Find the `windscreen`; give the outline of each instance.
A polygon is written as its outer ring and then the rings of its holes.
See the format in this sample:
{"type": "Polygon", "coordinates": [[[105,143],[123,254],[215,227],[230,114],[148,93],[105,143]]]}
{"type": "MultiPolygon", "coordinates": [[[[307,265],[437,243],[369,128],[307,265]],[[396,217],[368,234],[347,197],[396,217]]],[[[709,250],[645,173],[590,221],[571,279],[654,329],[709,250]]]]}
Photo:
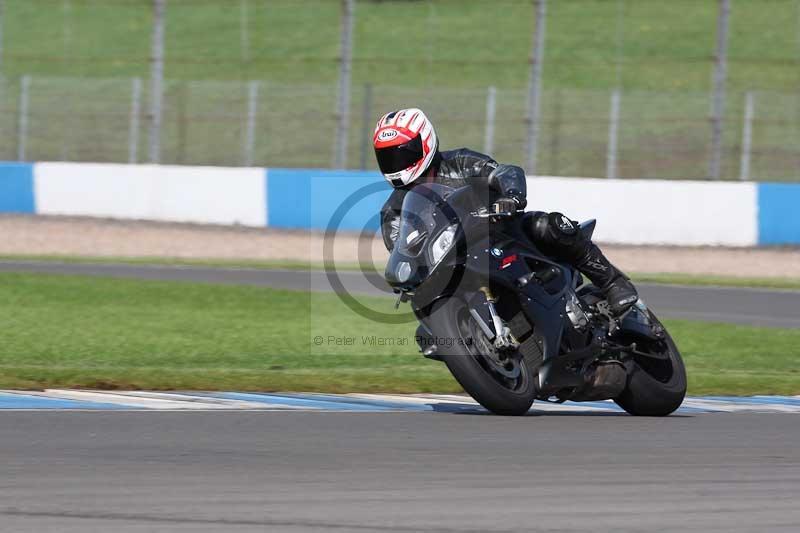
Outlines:
{"type": "Polygon", "coordinates": [[[420,253],[426,241],[432,234],[436,234],[438,229],[449,224],[448,219],[442,211],[442,206],[445,202],[444,198],[454,190],[452,188],[436,184],[423,184],[413,188],[406,193],[401,210],[401,216],[398,239],[396,243],[396,249],[405,255],[416,256],[420,253]]]}

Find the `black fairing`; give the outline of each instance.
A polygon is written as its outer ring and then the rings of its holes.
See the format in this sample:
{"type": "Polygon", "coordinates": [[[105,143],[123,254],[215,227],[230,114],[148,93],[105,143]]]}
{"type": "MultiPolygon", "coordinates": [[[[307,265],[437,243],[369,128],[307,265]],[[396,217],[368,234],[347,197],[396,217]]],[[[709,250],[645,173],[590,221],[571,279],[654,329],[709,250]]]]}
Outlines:
{"type": "Polygon", "coordinates": [[[466,246],[463,225],[459,223],[460,217],[458,209],[465,199],[454,195],[456,189],[436,184],[424,184],[416,187],[407,193],[404,199],[398,237],[385,269],[385,277],[390,286],[397,292],[414,293],[417,300],[428,294],[453,293],[448,288],[453,278],[459,277],[465,262],[466,246]],[[433,262],[431,247],[448,227],[454,227],[452,238],[453,245],[444,253],[438,262],[433,262]],[[403,264],[407,264],[407,277],[401,275],[403,264]]]}
{"type": "Polygon", "coordinates": [[[541,338],[544,358],[549,359],[558,355],[564,324],[564,309],[567,293],[576,284],[572,268],[553,261],[537,250],[522,228],[519,216],[497,221],[470,215],[486,203],[468,187],[453,189],[439,184],[422,184],[411,190],[404,198],[400,234],[388,261],[385,274],[388,282],[395,290],[413,294],[412,305],[423,316],[427,307],[438,298],[460,292],[470,292],[488,284],[494,290],[515,294],[522,310],[541,338]],[[428,248],[444,229],[456,224],[455,242],[438,264],[432,264],[428,248]],[[534,272],[543,272],[552,270],[558,274],[546,283],[529,283],[523,287],[518,286],[518,279],[534,272]],[[402,262],[409,263],[411,274],[407,279],[399,280],[398,269],[402,262]],[[422,232],[424,228],[427,233],[426,242],[418,249],[406,245],[411,244],[419,246],[414,232],[422,232]],[[409,235],[413,236],[410,242],[405,241],[409,235]]]}
{"type": "MultiPolygon", "coordinates": [[[[543,360],[538,373],[538,392],[541,398],[585,386],[584,370],[605,350],[608,327],[604,331],[594,322],[584,327],[574,326],[567,313],[567,302],[573,300],[577,291],[582,296],[593,297],[597,289],[591,285],[583,286],[580,274],[570,266],[552,260],[538,250],[524,229],[521,216],[497,217],[474,216],[487,202],[469,187],[455,189],[438,184],[420,184],[405,195],[399,235],[386,267],[386,279],[395,291],[410,296],[413,310],[424,326],[431,304],[440,298],[458,294],[467,302],[473,301],[480,288],[488,287],[499,298],[498,313],[518,316],[519,310],[533,330],[530,336],[538,346],[543,360]],[[441,257],[437,263],[432,250],[438,239],[449,227],[452,231],[452,243],[441,250],[441,257]],[[404,275],[400,266],[407,262],[404,275]]],[[[621,325],[625,332],[639,336],[653,334],[643,316],[631,313],[621,325]]],[[[591,235],[595,222],[582,225],[582,230],[591,235]]]]}

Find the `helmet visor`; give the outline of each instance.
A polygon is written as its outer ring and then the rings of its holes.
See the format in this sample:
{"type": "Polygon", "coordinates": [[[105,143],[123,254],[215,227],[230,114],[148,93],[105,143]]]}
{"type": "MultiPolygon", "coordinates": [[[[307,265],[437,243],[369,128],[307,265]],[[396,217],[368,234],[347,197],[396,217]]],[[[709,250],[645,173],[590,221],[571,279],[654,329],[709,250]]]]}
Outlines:
{"type": "Polygon", "coordinates": [[[380,170],[384,175],[391,174],[404,170],[416,164],[423,159],[424,155],[421,136],[417,135],[416,137],[407,143],[396,146],[375,149],[376,157],[380,170]]]}

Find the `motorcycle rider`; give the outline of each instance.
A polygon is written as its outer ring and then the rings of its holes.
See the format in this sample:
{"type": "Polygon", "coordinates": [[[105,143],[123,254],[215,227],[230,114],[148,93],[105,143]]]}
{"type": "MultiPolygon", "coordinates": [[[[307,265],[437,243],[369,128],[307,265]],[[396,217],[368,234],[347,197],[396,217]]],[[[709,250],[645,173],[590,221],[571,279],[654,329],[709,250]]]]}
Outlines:
{"type": "MultiPolygon", "coordinates": [[[[385,246],[391,251],[398,234],[402,202],[406,193],[419,183],[435,183],[455,188],[470,185],[489,191],[490,202],[501,212],[513,212],[526,206],[526,181],[523,169],[513,165],[499,164],[490,157],[465,148],[441,152],[433,125],[420,109],[410,108],[390,112],[382,116],[376,126],[373,137],[373,144],[379,168],[394,190],[381,210],[381,230],[385,246]]],[[[575,222],[561,213],[529,212],[524,215],[524,227],[531,239],[541,251],[559,261],[564,261],[575,267],[605,293],[611,313],[620,316],[639,299],[636,290],[628,278],[606,258],[596,244],[586,238],[575,222]]]]}

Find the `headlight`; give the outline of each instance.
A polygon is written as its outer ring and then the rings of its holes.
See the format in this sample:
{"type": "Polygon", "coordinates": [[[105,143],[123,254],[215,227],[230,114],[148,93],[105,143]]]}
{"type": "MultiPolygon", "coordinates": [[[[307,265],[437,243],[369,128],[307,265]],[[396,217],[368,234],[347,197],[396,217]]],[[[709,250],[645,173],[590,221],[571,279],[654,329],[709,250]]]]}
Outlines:
{"type": "Polygon", "coordinates": [[[455,224],[444,229],[431,244],[430,252],[432,263],[432,267],[435,267],[452,247],[455,240],[455,234],[458,226],[455,224]]]}
{"type": "Polygon", "coordinates": [[[407,262],[400,262],[397,267],[396,274],[397,280],[401,283],[405,283],[410,278],[411,274],[411,265],[407,262]]]}

